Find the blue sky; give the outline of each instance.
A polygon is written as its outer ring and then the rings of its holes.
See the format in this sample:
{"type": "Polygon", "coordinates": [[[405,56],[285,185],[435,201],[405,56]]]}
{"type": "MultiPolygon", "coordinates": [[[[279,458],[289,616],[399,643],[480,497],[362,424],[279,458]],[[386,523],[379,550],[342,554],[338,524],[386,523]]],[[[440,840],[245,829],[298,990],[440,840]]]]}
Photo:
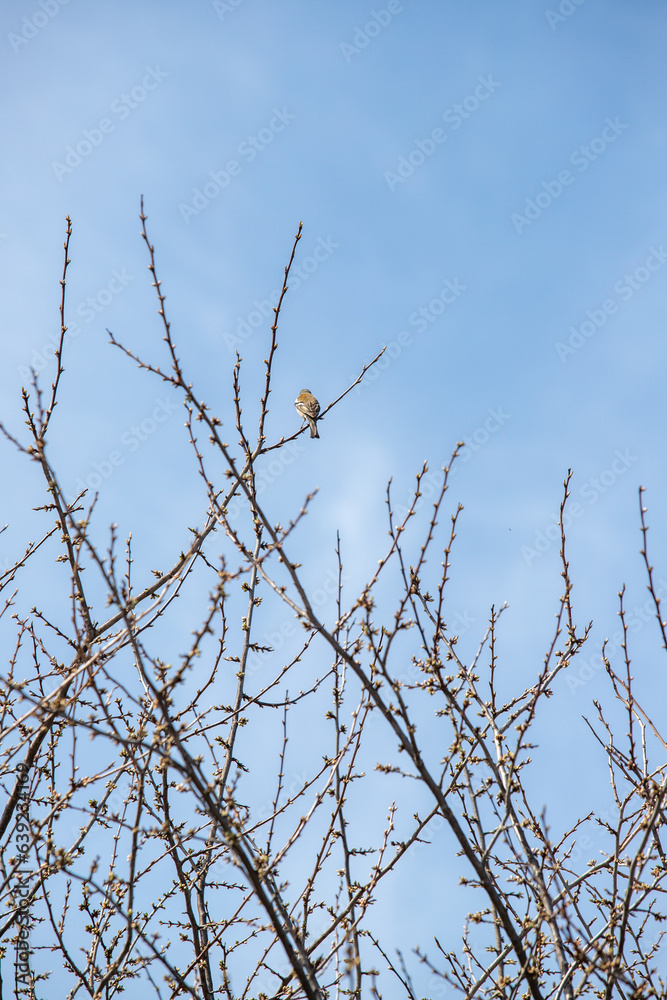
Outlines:
{"type": "MultiPolygon", "coordinates": [[[[315,485],[320,492],[300,537],[312,586],[323,587],[335,567],[335,533],[340,530],[351,590],[371,575],[386,543],[384,491],[390,475],[397,504],[406,504],[415,474],[427,460],[434,488],[457,440],[468,444],[452,478],[451,504],[464,503],[453,560],[450,611],[466,651],[476,648],[492,604],[511,604],[503,624],[507,670],[521,682],[539,669],[561,590],[557,545],[550,539],[567,469],[573,468],[570,554],[579,622],[595,621],[588,670],[577,685],[562,680],[544,729],[545,768],[554,747],[568,761],[562,725],[586,739],[581,716],[607,687],[593,660],[602,640],[617,631],[616,594],[625,580],[647,652],[641,683],[651,692],[659,639],[640,612],[647,598],[639,558],[638,485],[645,485],[656,577],[667,581],[664,448],[667,287],[665,60],[666,7],[658,0],[558,0],[522,3],[328,0],[308,3],[233,0],[210,3],[9,0],[0,10],[4,148],[0,248],[3,308],[0,396],[3,421],[20,433],[20,389],[32,364],[51,380],[66,214],[73,220],[68,296],[72,334],[50,450],[68,490],[100,484],[99,522],[133,531],[139,562],[166,564],[186,525],[203,522],[202,498],[174,399],[109,346],[106,328],[133,350],[158,359],[163,346],[137,217],[142,193],[174,334],[190,379],[226,421],[235,348],[242,354],[246,415],[255,414],[268,338],[270,301],[279,288],[299,220],[305,226],[281,323],[268,433],[275,438],[299,426],[292,400],[307,385],[326,406],[386,344],[384,368],[322,421],[320,442],[301,438],[290,462],[267,470],[267,505],[286,518],[315,485]]],[[[41,502],[36,472],[2,442],[3,501],[0,563],[15,559],[38,530],[31,508],[41,502]]],[[[607,803],[596,770],[583,767],[582,793],[607,803]]]]}

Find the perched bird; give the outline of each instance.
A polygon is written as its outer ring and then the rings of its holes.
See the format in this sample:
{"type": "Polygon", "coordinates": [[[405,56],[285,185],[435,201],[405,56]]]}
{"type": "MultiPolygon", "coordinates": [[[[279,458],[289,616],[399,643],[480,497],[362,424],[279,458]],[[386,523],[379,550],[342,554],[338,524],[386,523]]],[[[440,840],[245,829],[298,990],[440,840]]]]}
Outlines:
{"type": "Polygon", "coordinates": [[[320,411],[320,404],[314,396],[308,389],[304,389],[299,394],[295,402],[295,406],[298,412],[308,423],[310,427],[310,434],[311,438],[319,438],[319,435],[316,424],[320,411]]]}

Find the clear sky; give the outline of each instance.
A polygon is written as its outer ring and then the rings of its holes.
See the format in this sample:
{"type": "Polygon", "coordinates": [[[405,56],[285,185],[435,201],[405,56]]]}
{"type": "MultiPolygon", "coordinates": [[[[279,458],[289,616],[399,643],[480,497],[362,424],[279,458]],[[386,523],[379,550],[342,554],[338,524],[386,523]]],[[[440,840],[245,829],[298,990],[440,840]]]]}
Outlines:
{"type": "MultiPolygon", "coordinates": [[[[68,298],[72,337],[50,451],[69,490],[100,485],[99,521],[134,533],[139,558],[165,564],[184,537],[183,524],[203,523],[202,497],[173,398],[109,346],[106,327],[131,348],[160,359],[163,346],[138,218],[142,193],[176,342],[199,393],[227,420],[235,349],[243,356],[246,415],[255,414],[268,338],[269,314],[299,221],[305,225],[281,325],[268,432],[274,439],[299,427],[293,398],[305,386],[326,406],[386,344],[384,368],[322,421],[319,442],[301,437],[289,463],[267,470],[266,500],[278,517],[289,517],[312,487],[321,490],[301,536],[311,585],[324,587],[335,567],[335,532],[340,530],[352,588],[370,576],[386,543],[384,491],[390,475],[397,504],[406,504],[414,475],[427,460],[435,486],[457,440],[468,443],[452,480],[452,503],[464,503],[453,560],[449,611],[467,651],[476,648],[492,604],[510,603],[504,626],[506,668],[522,680],[536,673],[549,638],[562,582],[552,528],[568,467],[573,469],[570,555],[579,623],[594,619],[589,671],[561,681],[543,743],[568,761],[563,732],[584,732],[581,716],[606,687],[594,653],[617,630],[616,592],[628,581],[627,605],[637,613],[637,639],[657,654],[658,636],[644,621],[637,489],[645,485],[656,576],[667,594],[667,476],[665,466],[667,327],[666,6],[659,0],[467,0],[377,0],[161,2],[6,0],[0,11],[3,200],[0,215],[2,298],[1,419],[21,432],[20,389],[35,366],[47,387],[52,376],[66,214],[73,220],[68,298]],[[188,462],[190,477],[174,474],[179,460],[188,462]]],[[[0,564],[15,559],[38,530],[29,509],[41,502],[35,470],[0,442],[3,487],[0,564]]],[[[608,791],[582,769],[579,779],[593,804],[607,805],[608,791]]]]}

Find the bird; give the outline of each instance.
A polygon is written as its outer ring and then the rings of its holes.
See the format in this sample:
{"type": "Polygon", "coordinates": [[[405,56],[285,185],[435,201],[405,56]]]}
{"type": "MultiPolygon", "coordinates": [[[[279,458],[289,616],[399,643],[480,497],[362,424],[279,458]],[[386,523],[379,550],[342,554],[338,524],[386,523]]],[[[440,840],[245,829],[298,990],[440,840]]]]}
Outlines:
{"type": "Polygon", "coordinates": [[[294,403],[298,413],[308,422],[310,429],[310,434],[311,438],[319,438],[319,435],[316,424],[320,411],[320,404],[309,389],[302,389],[294,403]]]}

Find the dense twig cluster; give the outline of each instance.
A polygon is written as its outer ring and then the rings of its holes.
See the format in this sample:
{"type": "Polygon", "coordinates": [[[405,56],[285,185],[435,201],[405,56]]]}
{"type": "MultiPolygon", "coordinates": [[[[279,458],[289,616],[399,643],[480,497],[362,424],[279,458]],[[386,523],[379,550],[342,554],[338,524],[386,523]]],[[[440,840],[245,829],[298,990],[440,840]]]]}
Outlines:
{"type": "MultiPolygon", "coordinates": [[[[561,513],[562,597],[547,654],[530,688],[508,694],[498,678],[498,610],[493,608],[475,657],[466,663],[447,625],[446,588],[460,507],[449,514],[450,528],[440,537],[454,452],[416,549],[409,541],[419,520],[422,469],[407,513],[398,520],[387,488],[389,547],[356,599],[344,599],[342,544],[337,545],[338,587],[328,623],[305,583],[292,545],[314,495],[308,495],[287,526],[274,523],[256,485],[264,457],[300,435],[268,440],[266,422],[278,344],[278,322],[302,228],[296,234],[270,333],[257,433],[252,438],[242,418],[242,361],[237,354],[232,380],[237,444],[223,442],[220,421],[187,380],[172,335],[142,204],[141,219],[169,366],[141,358],[111,335],[111,342],[134,363],[181,395],[189,440],[205,494],[205,520],[182,552],[175,540],[172,566],[135,588],[131,539],[121,558],[114,526],[106,550],[95,541],[95,498],[83,491],[69,503],[48,456],[48,435],[61,387],[66,327],[65,295],[71,226],[67,224],[56,376],[46,399],[36,380],[23,394],[28,440],[2,430],[11,443],[41,468],[47,492],[44,532],[0,578],[0,619],[18,629],[2,673],[2,770],[6,801],[1,818],[4,969],[15,944],[24,946],[15,985],[27,995],[111,997],[123,991],[203,998],[381,996],[380,965],[393,976],[390,995],[416,998],[415,969],[428,968],[435,996],[453,988],[466,998],[664,997],[666,986],[655,970],[666,868],[662,842],[667,775],[664,736],[634,695],[622,592],[620,610],[625,633],[623,670],[605,660],[612,691],[627,715],[627,735],[620,741],[601,704],[590,727],[607,758],[617,813],[598,822],[610,841],[604,858],[579,871],[571,856],[576,834],[586,817],[553,843],[544,814],[531,802],[523,779],[542,702],[589,638],[574,622],[563,519],[570,478],[566,478],[561,513]],[[437,820],[446,823],[465,865],[464,881],[473,897],[461,945],[419,945],[404,928],[410,959],[385,943],[373,904],[379,888],[437,820]],[[383,806],[383,829],[368,843],[372,822],[355,804],[354,791],[384,774],[418,787],[430,805],[408,821],[394,801],[383,806]],[[21,574],[41,556],[60,563],[70,611],[35,607],[18,592],[21,574]],[[256,630],[261,592],[302,626],[302,641],[278,664],[256,630]],[[166,628],[176,597],[203,586],[209,595],[184,653],[174,653],[175,634],[166,628]],[[321,757],[304,719],[310,712],[327,719],[321,757]],[[309,771],[291,781],[286,766],[294,739],[309,771]],[[380,609],[376,594],[387,579],[399,594],[390,615],[380,609]],[[440,577],[426,589],[427,556],[443,552],[440,577]],[[391,742],[373,747],[371,717],[380,718],[391,742]],[[104,620],[93,614],[103,586],[108,610],[104,620]],[[230,505],[240,496],[244,517],[230,518],[230,505]],[[220,490],[219,462],[223,461],[227,486],[220,490]],[[373,758],[376,776],[362,769],[373,758]]],[[[664,645],[667,637],[648,559],[642,506],[643,555],[664,645]]],[[[322,412],[322,417],[362,380],[369,366],[322,412]]]]}

